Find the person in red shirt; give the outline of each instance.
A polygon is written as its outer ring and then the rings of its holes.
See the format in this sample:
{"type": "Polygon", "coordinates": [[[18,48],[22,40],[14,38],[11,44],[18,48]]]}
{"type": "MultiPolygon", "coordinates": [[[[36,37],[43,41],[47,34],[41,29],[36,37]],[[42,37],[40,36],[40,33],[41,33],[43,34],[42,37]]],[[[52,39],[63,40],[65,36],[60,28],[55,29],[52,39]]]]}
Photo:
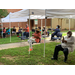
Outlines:
{"type": "Polygon", "coordinates": [[[3,31],[3,38],[7,37],[6,36],[6,30],[4,26],[3,31]]]}
{"type": "Polygon", "coordinates": [[[39,29],[36,29],[36,32],[31,36],[35,36],[32,38],[35,38],[35,40],[38,44],[39,43],[41,38],[41,34],[39,29]]]}
{"type": "Polygon", "coordinates": [[[27,39],[29,36],[29,28],[28,24],[26,24],[25,33],[24,31],[23,36],[26,36],[27,39]]]}

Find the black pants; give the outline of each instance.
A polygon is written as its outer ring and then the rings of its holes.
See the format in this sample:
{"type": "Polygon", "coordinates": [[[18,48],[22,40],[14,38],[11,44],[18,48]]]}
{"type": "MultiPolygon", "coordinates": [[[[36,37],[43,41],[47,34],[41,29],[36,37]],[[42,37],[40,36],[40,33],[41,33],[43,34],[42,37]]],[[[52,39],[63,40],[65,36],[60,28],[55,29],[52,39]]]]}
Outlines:
{"type": "Polygon", "coordinates": [[[62,46],[61,45],[57,45],[55,48],[54,55],[52,56],[56,59],[58,59],[58,53],[59,51],[63,51],[65,57],[64,60],[67,60],[68,56],[68,48],[62,48],[62,46]]]}
{"type": "Polygon", "coordinates": [[[6,36],[6,33],[3,33],[3,38],[7,37],[6,36]]]}
{"type": "Polygon", "coordinates": [[[53,38],[56,34],[53,33],[51,36],[51,41],[53,38]]]}
{"type": "Polygon", "coordinates": [[[18,37],[20,33],[22,37],[22,32],[17,32],[18,33],[16,33],[18,37]]]}

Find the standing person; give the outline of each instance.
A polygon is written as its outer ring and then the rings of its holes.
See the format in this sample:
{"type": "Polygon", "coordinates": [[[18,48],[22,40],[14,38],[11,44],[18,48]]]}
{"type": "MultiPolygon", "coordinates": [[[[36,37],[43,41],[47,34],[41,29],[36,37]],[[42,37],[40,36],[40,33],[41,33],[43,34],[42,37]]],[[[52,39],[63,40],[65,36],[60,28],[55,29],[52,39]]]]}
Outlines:
{"type": "Polygon", "coordinates": [[[57,25],[56,29],[52,30],[56,32],[52,33],[51,38],[51,40],[50,41],[54,39],[52,38],[56,35],[57,37],[57,33],[60,32],[60,27],[61,26],[57,25]]]}
{"type": "Polygon", "coordinates": [[[75,41],[75,37],[71,35],[73,34],[71,33],[73,32],[69,31],[68,30],[67,35],[65,38],[64,36],[61,42],[61,44],[56,46],[55,49],[54,53],[53,58],[50,59],[55,60],[59,59],[58,58],[58,53],[59,51],[63,51],[65,58],[64,57],[64,62],[66,62],[68,57],[69,52],[73,52],[74,51],[75,41]]]}
{"type": "Polygon", "coordinates": [[[7,37],[6,36],[6,30],[4,26],[3,31],[3,38],[7,37]]]}

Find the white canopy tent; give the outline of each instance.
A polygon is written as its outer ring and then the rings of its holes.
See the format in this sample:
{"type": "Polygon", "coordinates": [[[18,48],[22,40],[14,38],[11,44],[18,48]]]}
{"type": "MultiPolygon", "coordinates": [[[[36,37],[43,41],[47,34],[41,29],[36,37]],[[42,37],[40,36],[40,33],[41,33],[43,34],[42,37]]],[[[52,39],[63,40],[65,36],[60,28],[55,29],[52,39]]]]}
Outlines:
{"type": "MultiPolygon", "coordinates": [[[[30,19],[41,19],[45,19],[45,9],[23,9],[23,10],[16,12],[12,14],[10,14],[10,19],[23,17],[27,17],[28,20],[29,18],[29,41],[30,39],[30,19]]],[[[41,28],[42,26],[42,20],[41,21],[41,28]]],[[[29,46],[29,51],[30,49],[30,44],[29,46]]],[[[29,53],[30,55],[30,50],[29,53]]]]}
{"type": "MultiPolygon", "coordinates": [[[[21,18],[16,18],[10,19],[10,22],[27,22],[27,17],[19,17],[21,18]]],[[[6,17],[1,19],[2,23],[6,23],[9,22],[9,15],[10,15],[14,14],[10,12],[6,17]]]]}

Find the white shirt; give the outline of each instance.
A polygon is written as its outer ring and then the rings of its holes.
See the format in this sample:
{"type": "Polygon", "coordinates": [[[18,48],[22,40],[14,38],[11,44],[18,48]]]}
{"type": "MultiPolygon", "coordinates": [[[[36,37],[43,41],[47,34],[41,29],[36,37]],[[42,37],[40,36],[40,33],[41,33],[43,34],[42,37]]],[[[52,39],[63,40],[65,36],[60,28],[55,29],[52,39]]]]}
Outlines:
{"type": "Polygon", "coordinates": [[[68,48],[69,53],[70,52],[73,52],[74,51],[75,43],[75,37],[73,36],[72,35],[69,39],[67,36],[65,37],[64,38],[65,41],[66,39],[67,43],[62,43],[62,40],[61,43],[62,48],[68,48]]]}

